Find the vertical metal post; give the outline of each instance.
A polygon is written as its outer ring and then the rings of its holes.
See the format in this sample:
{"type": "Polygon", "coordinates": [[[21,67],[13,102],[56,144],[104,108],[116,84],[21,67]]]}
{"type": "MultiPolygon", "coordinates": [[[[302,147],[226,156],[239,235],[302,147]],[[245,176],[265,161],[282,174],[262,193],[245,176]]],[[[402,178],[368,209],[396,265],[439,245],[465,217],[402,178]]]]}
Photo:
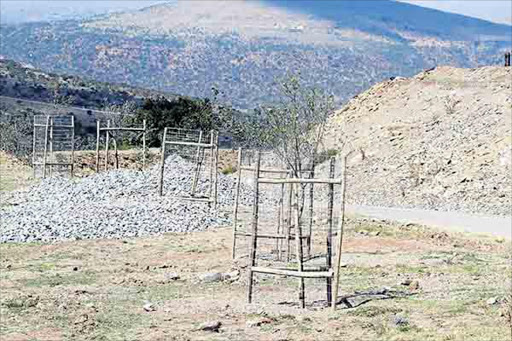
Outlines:
{"type": "Polygon", "coordinates": [[[53,142],[54,138],[53,134],[54,120],[52,116],[48,116],[50,117],[49,123],[50,121],[50,126],[49,145],[50,165],[50,177],[54,176],[53,175],[53,167],[52,163],[55,162],[53,155],[53,142]]]}
{"type": "Polygon", "coordinates": [[[163,138],[162,140],[161,159],[160,170],[159,189],[159,195],[162,196],[163,194],[163,184],[164,178],[165,158],[165,149],[167,134],[167,128],[164,128],[163,138]]]}
{"type": "Polygon", "coordinates": [[[97,132],[96,151],[96,173],[99,173],[100,163],[100,141],[100,136],[101,132],[100,127],[100,120],[97,120],[97,132]]]}
{"type": "Polygon", "coordinates": [[[71,156],[70,175],[72,179],[74,176],[74,152],[75,130],[75,126],[74,115],[72,115],[71,118],[72,125],[71,140],[71,156]]]}
{"type": "Polygon", "coordinates": [[[214,203],[214,209],[218,208],[217,207],[218,195],[218,159],[219,155],[218,140],[219,135],[218,132],[215,132],[215,139],[214,141],[215,145],[214,149],[215,151],[214,155],[215,155],[213,171],[214,173],[214,199],[213,197],[214,203]]]}
{"type": "Polygon", "coordinates": [[[239,147],[238,152],[237,175],[235,189],[235,193],[233,213],[233,219],[232,252],[232,259],[235,259],[236,251],[236,240],[238,219],[238,210],[240,190],[241,183],[242,161],[242,149],[239,147]]]}
{"type": "Polygon", "coordinates": [[[44,145],[43,164],[43,178],[46,178],[46,170],[47,152],[48,142],[49,124],[50,116],[47,116],[46,118],[45,133],[44,145]]]}
{"type": "Polygon", "coordinates": [[[334,271],[335,283],[333,288],[332,299],[333,297],[332,306],[333,312],[336,308],[338,294],[340,275],[340,270],[342,247],[344,227],[345,205],[346,178],[346,156],[342,158],[342,164],[341,168],[342,172],[341,197],[341,205],[339,221],[338,225],[337,246],[336,262],[334,271]]]}
{"type": "MultiPolygon", "coordinates": [[[[105,171],[108,171],[109,153],[109,137],[110,131],[108,130],[106,130],[106,134],[105,153],[105,171]]],[[[110,128],[110,120],[108,120],[107,123],[107,128],[110,128]]]]}
{"type": "MultiPolygon", "coordinates": [[[[326,265],[327,269],[332,269],[332,241],[333,219],[334,195],[334,184],[328,184],[328,216],[327,223],[328,227],[326,244],[327,246],[326,265]]],[[[327,303],[329,307],[332,303],[332,278],[326,278],[327,303]]],[[[334,178],[335,172],[335,158],[331,156],[329,166],[329,177],[330,179],[334,178]]]]}
{"type": "MultiPolygon", "coordinates": [[[[287,250],[286,248],[287,261],[290,261],[290,239],[292,223],[292,209],[293,201],[292,203],[293,195],[293,189],[294,189],[292,184],[288,184],[288,213],[286,229],[286,244],[287,250]]],[[[292,172],[290,170],[290,177],[292,176],[292,172]]]]}
{"type": "Polygon", "coordinates": [[[208,199],[210,199],[209,204],[210,205],[211,205],[211,201],[213,185],[213,178],[214,158],[214,146],[213,148],[214,142],[214,132],[212,129],[210,132],[210,158],[211,156],[210,163],[209,186],[208,191],[208,199]]]}
{"type": "Polygon", "coordinates": [[[36,158],[36,137],[37,133],[36,126],[36,117],[34,114],[33,119],[33,150],[32,161],[33,173],[33,177],[36,178],[36,164],[35,166],[36,158]]]}
{"type": "MultiPolygon", "coordinates": [[[[300,183],[294,185],[295,188],[295,198],[294,208],[295,228],[296,250],[296,255],[299,273],[304,271],[303,263],[303,255],[302,234],[302,230],[300,222],[300,198],[302,197],[303,191],[302,187],[300,183]]],[[[304,278],[300,276],[299,281],[299,299],[301,308],[305,308],[305,287],[304,278]]]]}
{"type": "Polygon", "coordinates": [[[256,259],[257,237],[258,224],[259,202],[259,185],[258,181],[259,177],[260,167],[261,152],[257,151],[256,162],[254,174],[254,183],[253,206],[252,224],[251,241],[250,260],[248,276],[248,285],[249,283],[248,292],[248,302],[251,303],[252,301],[253,279],[253,267],[256,266],[256,259]]]}
{"type": "MultiPolygon", "coordinates": [[[[198,178],[200,174],[200,170],[201,166],[200,161],[201,146],[199,145],[198,145],[196,153],[195,161],[196,167],[194,174],[194,176],[192,186],[191,195],[194,196],[195,194],[198,181],[198,178]]],[[[199,131],[198,143],[201,144],[202,138],[202,131],[203,130],[199,131]]]]}
{"type": "MultiPolygon", "coordinates": [[[[309,222],[308,227],[307,248],[307,256],[311,255],[312,237],[313,219],[314,209],[313,204],[314,206],[314,184],[312,183],[310,184],[309,199],[309,222]]],[[[313,162],[310,177],[312,180],[315,176],[315,164],[313,160],[313,162]]]]}
{"type": "Polygon", "coordinates": [[[145,169],[146,161],[146,121],[144,118],[143,123],[143,129],[144,129],[142,137],[143,149],[143,162],[142,169],[145,169]]]}
{"type": "Polygon", "coordinates": [[[115,162],[115,169],[118,170],[119,168],[119,158],[117,144],[117,140],[113,137],[112,141],[113,141],[114,150],[115,162]]]}
{"type": "MultiPolygon", "coordinates": [[[[283,221],[284,209],[283,203],[284,197],[284,184],[280,184],[280,196],[278,204],[279,206],[278,210],[277,225],[277,235],[278,235],[283,232],[282,231],[282,227],[284,227],[283,221]]],[[[278,238],[277,240],[276,238],[276,244],[277,260],[280,260],[282,255],[282,240],[278,238]]],[[[280,173],[279,178],[283,178],[282,173],[280,173]]]]}

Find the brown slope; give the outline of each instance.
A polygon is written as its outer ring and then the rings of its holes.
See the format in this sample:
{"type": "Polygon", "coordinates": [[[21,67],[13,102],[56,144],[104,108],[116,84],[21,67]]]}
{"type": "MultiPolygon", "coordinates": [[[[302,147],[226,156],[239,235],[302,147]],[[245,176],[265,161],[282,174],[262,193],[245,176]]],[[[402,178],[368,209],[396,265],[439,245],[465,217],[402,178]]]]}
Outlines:
{"type": "Polygon", "coordinates": [[[350,202],[362,204],[463,211],[474,213],[501,214],[511,215],[511,176],[512,68],[496,67],[486,67],[475,69],[461,69],[449,67],[441,67],[429,72],[423,72],[412,78],[391,80],[377,85],[353,99],[332,117],[329,123],[326,144],[327,148],[339,148],[345,140],[353,146],[344,149],[357,149],[363,151],[356,156],[352,156],[350,162],[348,191],[350,202]]]}

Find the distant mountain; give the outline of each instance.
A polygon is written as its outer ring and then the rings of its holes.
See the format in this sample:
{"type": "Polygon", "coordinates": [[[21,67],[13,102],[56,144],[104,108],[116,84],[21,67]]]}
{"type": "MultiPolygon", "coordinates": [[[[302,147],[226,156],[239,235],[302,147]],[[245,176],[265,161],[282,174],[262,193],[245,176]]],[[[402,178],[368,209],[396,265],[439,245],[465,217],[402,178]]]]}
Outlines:
{"type": "Polygon", "coordinates": [[[246,108],[275,99],[274,80],[289,73],[299,73],[311,85],[319,86],[335,94],[339,103],[343,102],[373,84],[393,76],[410,76],[422,70],[441,64],[463,67],[501,64],[504,51],[511,48],[512,27],[393,1],[300,1],[269,0],[265,1],[181,1],[150,7],[140,11],[118,14],[86,21],[71,21],[0,26],[1,55],[47,70],[88,76],[101,81],[116,82],[198,97],[210,96],[213,85],[223,92],[237,107],[246,108]]]}

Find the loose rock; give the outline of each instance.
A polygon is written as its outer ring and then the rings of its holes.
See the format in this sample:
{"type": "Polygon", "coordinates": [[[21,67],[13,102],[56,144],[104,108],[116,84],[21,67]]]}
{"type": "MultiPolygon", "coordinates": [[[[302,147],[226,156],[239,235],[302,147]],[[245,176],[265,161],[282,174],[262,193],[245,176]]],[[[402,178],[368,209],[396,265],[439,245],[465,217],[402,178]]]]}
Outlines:
{"type": "Polygon", "coordinates": [[[199,326],[199,330],[215,332],[218,332],[222,324],[220,321],[208,321],[203,323],[199,326]]]}
{"type": "Polygon", "coordinates": [[[200,281],[207,283],[210,283],[222,281],[223,277],[223,274],[221,273],[204,273],[206,274],[201,274],[199,277],[200,281]]]}

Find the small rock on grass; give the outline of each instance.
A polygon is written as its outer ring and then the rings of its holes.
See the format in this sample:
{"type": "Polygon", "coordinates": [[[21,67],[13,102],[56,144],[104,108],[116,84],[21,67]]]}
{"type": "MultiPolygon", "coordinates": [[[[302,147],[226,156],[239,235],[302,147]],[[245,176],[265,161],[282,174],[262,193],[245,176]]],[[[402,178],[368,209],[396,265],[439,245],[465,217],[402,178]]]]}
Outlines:
{"type": "Polygon", "coordinates": [[[418,280],[413,280],[409,285],[409,289],[415,291],[415,290],[419,290],[420,287],[419,282],[418,280]]]}
{"type": "Polygon", "coordinates": [[[411,285],[412,281],[413,280],[407,279],[403,280],[400,284],[406,286],[407,286],[411,285]]]}
{"type": "Polygon", "coordinates": [[[199,326],[199,330],[215,332],[218,332],[222,324],[220,321],[208,321],[203,323],[199,326]]]}
{"type": "Polygon", "coordinates": [[[200,281],[207,283],[210,283],[222,281],[223,277],[223,274],[221,273],[204,273],[199,276],[200,281]]]}
{"type": "Polygon", "coordinates": [[[497,304],[499,300],[498,297],[493,297],[489,298],[486,302],[488,305],[493,305],[497,304]]]}
{"type": "Polygon", "coordinates": [[[178,273],[173,272],[169,272],[164,274],[164,278],[168,281],[172,281],[180,279],[180,277],[178,273]]]}
{"type": "Polygon", "coordinates": [[[398,326],[405,326],[409,325],[409,321],[404,317],[400,315],[395,315],[393,321],[394,324],[398,326]]]}
{"type": "Polygon", "coordinates": [[[146,302],[143,307],[145,311],[149,312],[156,311],[156,307],[151,303],[150,302],[146,302]]]}

